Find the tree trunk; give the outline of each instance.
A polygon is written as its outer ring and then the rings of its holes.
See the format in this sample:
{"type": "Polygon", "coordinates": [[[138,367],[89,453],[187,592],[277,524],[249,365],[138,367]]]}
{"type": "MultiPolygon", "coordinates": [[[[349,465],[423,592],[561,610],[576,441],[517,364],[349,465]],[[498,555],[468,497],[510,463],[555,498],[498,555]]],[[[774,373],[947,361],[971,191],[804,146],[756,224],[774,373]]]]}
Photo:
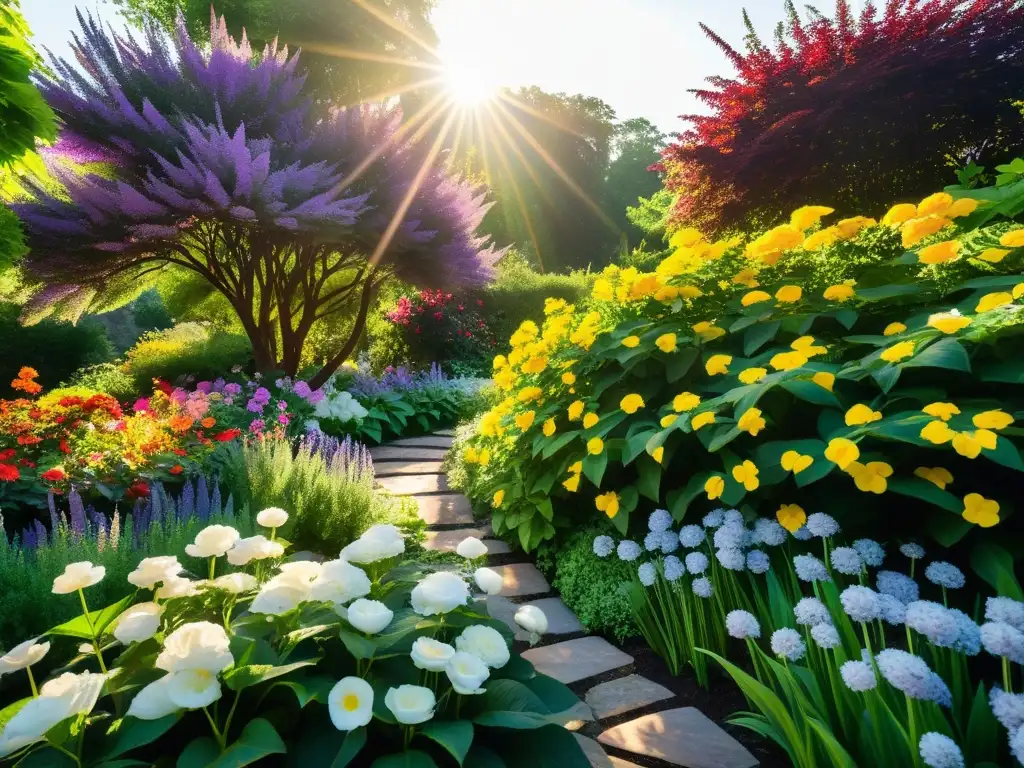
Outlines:
{"type": "Polygon", "coordinates": [[[376,287],[373,269],[368,274],[362,290],[358,312],[349,338],[338,354],[329,360],[308,382],[311,389],[316,390],[323,386],[354,350],[365,327],[368,312],[376,287]]]}

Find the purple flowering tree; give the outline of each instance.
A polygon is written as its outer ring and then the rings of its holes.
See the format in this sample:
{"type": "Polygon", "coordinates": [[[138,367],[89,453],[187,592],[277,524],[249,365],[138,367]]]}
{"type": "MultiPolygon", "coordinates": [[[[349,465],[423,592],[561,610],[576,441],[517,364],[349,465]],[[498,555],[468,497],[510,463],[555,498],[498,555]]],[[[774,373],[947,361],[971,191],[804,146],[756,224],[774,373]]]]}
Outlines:
{"type": "Polygon", "coordinates": [[[103,173],[81,175],[67,170],[67,163],[53,163],[67,195],[36,189],[34,202],[17,206],[32,249],[23,267],[44,285],[26,312],[55,311],[72,318],[97,305],[118,286],[141,287],[166,270],[187,269],[199,275],[230,301],[252,343],[258,368],[296,374],[307,335],[317,321],[344,310],[356,317],[348,338],[309,383],[317,389],[354,349],[376,289],[392,275],[421,286],[485,283],[498,253],[474,232],[487,209],[481,192],[435,166],[432,148],[411,140],[396,109],[369,105],[327,111],[305,95],[297,58],[271,44],[255,56],[244,34],[238,43],[227,34],[223,19],[211,21],[211,45],[201,51],[180,22],[172,39],[155,27],[147,29],[145,43],[107,34],[95,19],[78,15],[82,30],[72,46],[81,70],[62,60],[52,62],[56,77],[40,87],[63,126],[55,156],[99,163],[103,173]]]}

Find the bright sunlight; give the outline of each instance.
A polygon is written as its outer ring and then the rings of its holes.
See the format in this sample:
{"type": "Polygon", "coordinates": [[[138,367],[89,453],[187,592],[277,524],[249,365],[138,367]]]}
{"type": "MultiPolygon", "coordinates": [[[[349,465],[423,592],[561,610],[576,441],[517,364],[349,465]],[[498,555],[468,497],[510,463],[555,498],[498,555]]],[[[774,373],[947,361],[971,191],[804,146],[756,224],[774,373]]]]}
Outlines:
{"type": "Polygon", "coordinates": [[[461,57],[444,62],[443,77],[446,89],[457,104],[465,106],[476,106],[493,98],[501,86],[496,71],[480,64],[479,62],[472,62],[467,58],[461,57]]]}

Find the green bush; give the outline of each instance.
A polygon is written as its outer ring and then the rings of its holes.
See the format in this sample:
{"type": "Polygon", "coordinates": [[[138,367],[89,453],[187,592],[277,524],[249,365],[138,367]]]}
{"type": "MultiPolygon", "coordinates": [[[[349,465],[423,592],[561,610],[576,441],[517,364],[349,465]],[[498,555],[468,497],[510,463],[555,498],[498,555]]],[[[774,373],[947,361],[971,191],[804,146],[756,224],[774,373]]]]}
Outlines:
{"type": "Polygon", "coordinates": [[[64,388],[82,387],[106,393],[123,402],[152,390],[152,382],[148,390],[139,388],[134,377],[127,372],[122,362],[116,361],[102,363],[77,370],[67,381],[60,384],[64,388]]]}
{"type": "Polygon", "coordinates": [[[246,337],[217,330],[201,323],[190,322],[179,324],[167,330],[147,333],[125,354],[123,369],[134,380],[137,393],[151,392],[153,378],[172,382],[192,375],[196,380],[213,379],[228,373],[233,366],[247,364],[251,357],[251,347],[246,337]]]}

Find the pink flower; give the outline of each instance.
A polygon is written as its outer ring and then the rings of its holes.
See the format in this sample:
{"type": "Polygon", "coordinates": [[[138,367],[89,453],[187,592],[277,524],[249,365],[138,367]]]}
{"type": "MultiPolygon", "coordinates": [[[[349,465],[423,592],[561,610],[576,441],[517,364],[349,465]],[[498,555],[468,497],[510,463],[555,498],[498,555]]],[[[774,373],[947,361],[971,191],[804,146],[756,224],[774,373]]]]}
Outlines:
{"type": "Polygon", "coordinates": [[[136,400],[133,406],[133,411],[137,413],[145,412],[149,410],[149,405],[150,401],[149,398],[140,398],[136,400]]]}
{"type": "Polygon", "coordinates": [[[284,425],[288,425],[290,421],[288,414],[284,413],[278,414],[277,420],[280,424],[284,425]]]}

